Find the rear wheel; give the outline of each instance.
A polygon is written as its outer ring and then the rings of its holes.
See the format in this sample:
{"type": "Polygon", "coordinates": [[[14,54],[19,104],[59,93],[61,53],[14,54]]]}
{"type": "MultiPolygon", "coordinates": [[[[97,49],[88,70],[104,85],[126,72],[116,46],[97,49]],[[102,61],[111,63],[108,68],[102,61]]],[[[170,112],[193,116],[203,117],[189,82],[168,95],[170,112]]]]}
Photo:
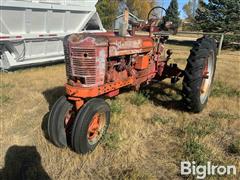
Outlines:
{"type": "Polygon", "coordinates": [[[65,96],[63,96],[59,98],[54,105],[50,113],[48,121],[48,134],[51,141],[58,147],[64,147],[68,145],[67,141],[71,122],[74,117],[73,105],[69,102],[65,96]]]}
{"type": "Polygon", "coordinates": [[[191,51],[190,55],[187,61],[187,65],[185,69],[183,83],[183,100],[186,106],[190,111],[194,112],[198,112],[202,111],[206,104],[211,91],[211,89],[214,77],[216,65],[216,45],[215,40],[211,38],[204,37],[197,40],[194,46],[191,51]]]}
{"type": "Polygon", "coordinates": [[[101,99],[95,98],[90,100],[81,108],[81,109],[78,113],[74,122],[72,129],[71,143],[73,148],[75,152],[83,154],[87,153],[94,150],[97,145],[108,128],[110,121],[110,108],[108,104],[103,100],[101,99]]]}

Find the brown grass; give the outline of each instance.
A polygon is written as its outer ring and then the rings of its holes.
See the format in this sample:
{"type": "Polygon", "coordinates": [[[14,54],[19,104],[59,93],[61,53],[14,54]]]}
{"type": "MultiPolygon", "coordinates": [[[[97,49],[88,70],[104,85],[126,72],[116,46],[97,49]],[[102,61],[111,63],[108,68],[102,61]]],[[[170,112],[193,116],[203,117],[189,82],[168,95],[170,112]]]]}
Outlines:
{"type": "MultiPolygon", "coordinates": [[[[240,129],[239,97],[240,85],[240,61],[238,52],[224,50],[218,59],[214,90],[205,110],[199,114],[193,114],[183,111],[181,106],[179,92],[181,85],[176,85],[173,89],[169,84],[169,80],[151,86],[143,90],[146,97],[143,104],[135,104],[137,96],[135,92],[126,92],[120,95],[114,100],[108,100],[112,108],[111,124],[108,134],[93,153],[83,156],[76,154],[68,149],[60,149],[51,144],[44,136],[49,109],[59,96],[64,93],[63,85],[66,81],[64,64],[45,67],[34,68],[1,74],[1,131],[0,142],[1,146],[0,163],[3,175],[9,174],[14,177],[18,172],[17,167],[24,163],[34,160],[31,166],[36,166],[34,171],[44,175],[48,174],[52,179],[167,179],[182,179],[179,175],[180,160],[194,160],[200,163],[211,161],[217,164],[235,164],[240,171],[240,151],[239,147],[240,129]],[[35,146],[38,153],[33,153],[29,146],[35,146]],[[40,158],[36,158],[39,152],[40,158]]],[[[183,68],[190,48],[186,46],[166,45],[173,50],[174,54],[171,61],[180,63],[183,68]]]]}

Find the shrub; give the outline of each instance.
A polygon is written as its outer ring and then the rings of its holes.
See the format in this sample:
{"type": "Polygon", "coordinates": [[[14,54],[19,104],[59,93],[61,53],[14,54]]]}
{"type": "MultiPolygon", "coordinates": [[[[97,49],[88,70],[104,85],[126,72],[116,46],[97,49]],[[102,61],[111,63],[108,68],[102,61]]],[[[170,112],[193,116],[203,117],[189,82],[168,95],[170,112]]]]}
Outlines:
{"type": "Polygon", "coordinates": [[[240,50],[240,36],[234,35],[236,36],[232,35],[225,35],[224,38],[223,44],[223,48],[232,48],[236,50],[240,50]]]}

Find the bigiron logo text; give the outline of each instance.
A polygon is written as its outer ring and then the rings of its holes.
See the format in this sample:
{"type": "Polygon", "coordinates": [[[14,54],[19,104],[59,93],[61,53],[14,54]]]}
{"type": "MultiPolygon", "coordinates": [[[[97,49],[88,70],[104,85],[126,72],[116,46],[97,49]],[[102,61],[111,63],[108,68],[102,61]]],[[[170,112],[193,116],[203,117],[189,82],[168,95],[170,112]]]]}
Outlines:
{"type": "Polygon", "coordinates": [[[181,164],[181,175],[185,176],[192,175],[198,179],[204,179],[208,176],[221,176],[232,175],[236,175],[236,167],[233,165],[226,166],[218,165],[213,165],[211,162],[207,162],[207,165],[196,165],[196,163],[195,161],[191,162],[187,161],[182,161],[181,164]]]}

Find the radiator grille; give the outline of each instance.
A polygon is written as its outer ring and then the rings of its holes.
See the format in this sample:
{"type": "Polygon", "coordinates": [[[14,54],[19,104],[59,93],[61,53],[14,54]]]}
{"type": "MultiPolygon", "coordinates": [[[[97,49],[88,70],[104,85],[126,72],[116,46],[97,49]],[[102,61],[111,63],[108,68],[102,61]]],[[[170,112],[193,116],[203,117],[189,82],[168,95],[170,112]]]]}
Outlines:
{"type": "Polygon", "coordinates": [[[66,69],[66,73],[68,77],[72,76],[71,65],[69,53],[69,51],[66,41],[64,44],[64,51],[65,57],[66,69]]]}
{"type": "Polygon", "coordinates": [[[72,47],[70,48],[70,52],[71,53],[67,52],[69,57],[70,54],[70,57],[66,58],[67,72],[69,74],[72,76],[80,78],[81,81],[83,85],[92,85],[96,84],[96,52],[94,48],[86,47],[72,47]]]}

